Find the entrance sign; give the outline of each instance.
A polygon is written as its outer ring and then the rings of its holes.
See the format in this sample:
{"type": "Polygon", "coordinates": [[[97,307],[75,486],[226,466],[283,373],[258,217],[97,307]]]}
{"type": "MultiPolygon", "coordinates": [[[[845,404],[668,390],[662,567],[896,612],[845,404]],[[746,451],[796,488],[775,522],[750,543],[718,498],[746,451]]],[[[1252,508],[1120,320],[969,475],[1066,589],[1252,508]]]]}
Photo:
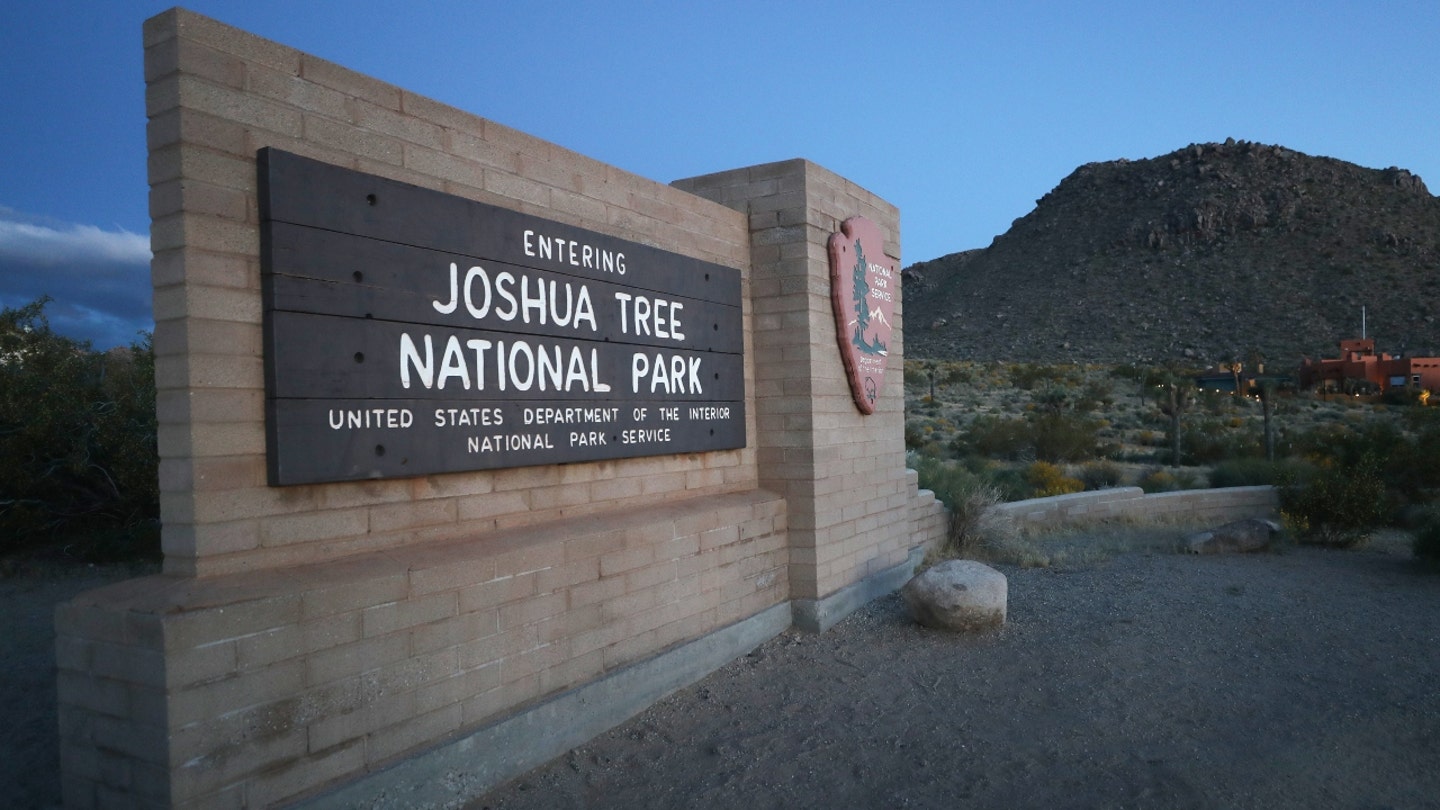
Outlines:
{"type": "Polygon", "coordinates": [[[885,256],[883,235],[876,224],[863,217],[853,217],[842,222],[841,231],[831,235],[828,242],[832,302],[835,316],[837,340],[855,403],[863,414],[872,414],[884,379],[892,330],[893,313],[899,275],[896,263],[885,256]]]}
{"type": "Polygon", "coordinates": [[[269,482],[276,486],[731,449],[746,446],[740,271],[663,250],[267,148],[258,153],[269,482]]]}

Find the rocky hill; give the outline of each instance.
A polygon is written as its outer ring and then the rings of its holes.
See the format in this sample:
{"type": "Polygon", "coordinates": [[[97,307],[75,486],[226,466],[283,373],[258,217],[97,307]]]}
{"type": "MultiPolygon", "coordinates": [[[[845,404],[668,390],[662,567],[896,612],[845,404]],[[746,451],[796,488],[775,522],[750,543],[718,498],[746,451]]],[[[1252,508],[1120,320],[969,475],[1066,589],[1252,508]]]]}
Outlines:
{"type": "Polygon", "coordinates": [[[1087,164],[1077,169],[987,248],[956,253],[904,269],[907,356],[980,360],[1154,362],[1176,359],[1198,365],[1261,352],[1273,362],[1289,364],[1304,355],[1331,356],[1339,339],[1359,336],[1363,305],[1370,335],[1384,351],[1440,355],[1440,200],[1430,194],[1420,178],[1401,168],[1376,170],[1274,146],[1230,141],[1195,145],[1152,159],[1087,164]]]}

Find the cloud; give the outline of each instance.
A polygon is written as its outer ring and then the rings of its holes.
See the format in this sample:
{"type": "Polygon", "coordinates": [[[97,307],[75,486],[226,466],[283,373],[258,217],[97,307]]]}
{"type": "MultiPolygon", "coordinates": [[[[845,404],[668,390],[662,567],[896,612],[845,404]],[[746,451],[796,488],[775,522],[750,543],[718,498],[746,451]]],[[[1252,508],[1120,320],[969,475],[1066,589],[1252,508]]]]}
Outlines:
{"type": "Polygon", "coordinates": [[[0,206],[0,307],[18,307],[46,295],[54,300],[46,309],[53,330],[70,337],[91,342],[96,349],[104,349],[133,342],[140,331],[153,329],[149,272],[150,251],[148,237],[121,229],[107,230],[91,225],[54,222],[0,206]]]}

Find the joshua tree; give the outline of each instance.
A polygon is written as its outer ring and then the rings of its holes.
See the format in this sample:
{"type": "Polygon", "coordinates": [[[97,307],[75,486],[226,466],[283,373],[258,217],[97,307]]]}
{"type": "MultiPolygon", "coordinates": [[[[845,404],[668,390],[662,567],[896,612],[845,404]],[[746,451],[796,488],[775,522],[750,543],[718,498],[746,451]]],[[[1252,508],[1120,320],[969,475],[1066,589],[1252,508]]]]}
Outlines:
{"type": "Polygon", "coordinates": [[[1148,381],[1157,392],[1157,403],[1160,411],[1170,419],[1171,465],[1179,468],[1181,456],[1181,440],[1184,414],[1192,407],[1195,396],[1194,381],[1177,368],[1172,366],[1151,372],[1148,381]]]}
{"type": "Polygon", "coordinates": [[[1277,386],[1273,380],[1259,380],[1259,395],[1262,405],[1263,428],[1265,456],[1267,461],[1273,463],[1275,459],[1275,446],[1274,423],[1273,417],[1277,386]]]}

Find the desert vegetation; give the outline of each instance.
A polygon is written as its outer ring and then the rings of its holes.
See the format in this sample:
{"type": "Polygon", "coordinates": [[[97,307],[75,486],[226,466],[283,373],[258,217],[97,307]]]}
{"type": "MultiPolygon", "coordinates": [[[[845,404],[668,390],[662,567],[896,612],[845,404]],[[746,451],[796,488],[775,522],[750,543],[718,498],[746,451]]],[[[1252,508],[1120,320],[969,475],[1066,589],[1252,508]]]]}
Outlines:
{"type": "Polygon", "coordinates": [[[1363,402],[1355,398],[1322,399],[1307,393],[1271,387],[1262,398],[1194,389],[1190,370],[1177,366],[1091,365],[908,360],[905,367],[906,444],[924,487],[934,490],[956,515],[951,545],[962,554],[986,543],[1003,546],[1011,542],[1015,531],[985,518],[986,504],[1127,485],[1154,492],[1212,486],[1277,485],[1289,535],[1301,542],[1347,547],[1362,543],[1378,528],[1394,525],[1414,530],[1417,556],[1440,559],[1440,515],[1431,505],[1440,489],[1440,408],[1424,407],[1398,394],[1382,402],[1363,402]]]}
{"type": "Polygon", "coordinates": [[[0,310],[0,460],[0,555],[54,553],[92,562],[159,556],[159,542],[154,357],[148,334],[129,347],[101,353],[52,331],[45,313],[47,298],[22,307],[0,310]]]}

